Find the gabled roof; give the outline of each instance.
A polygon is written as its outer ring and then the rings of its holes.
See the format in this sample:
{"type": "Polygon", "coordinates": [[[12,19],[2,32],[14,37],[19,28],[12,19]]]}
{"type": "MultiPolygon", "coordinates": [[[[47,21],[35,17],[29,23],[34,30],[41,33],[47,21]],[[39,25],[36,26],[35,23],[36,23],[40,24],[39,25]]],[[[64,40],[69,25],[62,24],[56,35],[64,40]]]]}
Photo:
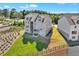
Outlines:
{"type": "Polygon", "coordinates": [[[61,16],[63,17],[64,16],[64,18],[65,16],[70,25],[74,25],[76,20],[78,20],[79,16],[79,14],[66,14],[64,15],[61,16]]]}
{"type": "Polygon", "coordinates": [[[25,16],[26,17],[32,17],[31,21],[36,21],[38,17],[39,18],[43,18],[45,19],[50,15],[45,14],[41,14],[35,13],[30,13],[25,16]]]}
{"type": "Polygon", "coordinates": [[[30,13],[25,16],[26,17],[32,17],[31,21],[33,21],[37,18],[38,14],[39,13],[30,13]]]}

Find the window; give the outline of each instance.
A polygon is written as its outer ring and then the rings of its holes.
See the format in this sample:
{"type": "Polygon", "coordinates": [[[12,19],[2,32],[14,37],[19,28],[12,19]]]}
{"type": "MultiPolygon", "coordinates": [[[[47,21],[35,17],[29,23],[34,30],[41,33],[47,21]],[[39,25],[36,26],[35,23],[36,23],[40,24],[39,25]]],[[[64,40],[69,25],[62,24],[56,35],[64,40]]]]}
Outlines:
{"type": "Polygon", "coordinates": [[[30,21],[32,18],[33,17],[30,17],[30,21]]]}
{"type": "Polygon", "coordinates": [[[44,17],[42,21],[43,23],[44,21],[44,17]]]}
{"type": "Polygon", "coordinates": [[[43,28],[39,29],[42,30],[42,29],[43,28]]]}
{"type": "Polygon", "coordinates": [[[37,31],[37,29],[34,29],[34,31],[37,31]]]}
{"type": "Polygon", "coordinates": [[[28,17],[25,19],[28,20],[28,17]]]}
{"type": "Polygon", "coordinates": [[[72,31],[72,34],[77,34],[77,31],[72,31]]]}
{"type": "Polygon", "coordinates": [[[33,18],[31,17],[27,17],[26,20],[31,20],[33,18]]]}
{"type": "Polygon", "coordinates": [[[37,19],[40,21],[41,21],[41,19],[37,19]]]}
{"type": "Polygon", "coordinates": [[[29,26],[26,26],[27,29],[29,26]]]}
{"type": "Polygon", "coordinates": [[[39,35],[37,34],[39,33],[34,33],[35,36],[39,35]]]}
{"type": "Polygon", "coordinates": [[[75,27],[76,29],[76,26],[75,27]]]}
{"type": "Polygon", "coordinates": [[[28,29],[25,31],[30,31],[28,29]]]}
{"type": "Polygon", "coordinates": [[[78,19],[77,24],[79,24],[79,20],[78,19]]]}
{"type": "Polygon", "coordinates": [[[72,36],[72,39],[75,39],[75,36],[72,36]]]}
{"type": "Polygon", "coordinates": [[[26,21],[26,23],[29,23],[29,21],[26,21]]]}

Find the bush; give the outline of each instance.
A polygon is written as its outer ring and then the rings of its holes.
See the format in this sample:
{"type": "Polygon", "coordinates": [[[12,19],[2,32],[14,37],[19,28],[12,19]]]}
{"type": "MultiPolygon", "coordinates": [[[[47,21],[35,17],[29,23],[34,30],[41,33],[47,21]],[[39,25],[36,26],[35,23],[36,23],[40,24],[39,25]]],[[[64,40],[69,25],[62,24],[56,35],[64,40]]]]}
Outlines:
{"type": "Polygon", "coordinates": [[[58,24],[59,16],[58,15],[54,15],[52,16],[51,17],[53,25],[54,24],[58,24]]]}
{"type": "Polygon", "coordinates": [[[33,43],[34,40],[29,37],[27,38],[23,38],[23,43],[26,44],[27,44],[27,42],[33,43]]]}
{"type": "Polygon", "coordinates": [[[36,48],[39,50],[37,51],[40,51],[44,49],[42,48],[47,48],[47,44],[42,42],[37,42],[36,48]]]}
{"type": "MultiPolygon", "coordinates": [[[[35,41],[36,43],[36,47],[38,51],[40,51],[44,49],[42,48],[47,48],[48,45],[46,43],[39,41],[35,41]]],[[[26,44],[29,42],[32,44],[34,41],[32,38],[28,37],[29,38],[23,38],[23,43],[26,44]]]]}
{"type": "Polygon", "coordinates": [[[13,25],[16,26],[23,26],[24,25],[23,22],[14,21],[13,25]]]}
{"type": "Polygon", "coordinates": [[[34,41],[36,43],[36,47],[38,51],[40,51],[44,49],[42,48],[47,48],[48,46],[48,44],[43,40],[45,39],[40,37],[34,38],[32,36],[25,33],[23,36],[23,43],[26,44],[29,42],[32,44],[34,41]]]}
{"type": "Polygon", "coordinates": [[[3,20],[1,21],[5,20],[5,17],[4,16],[0,16],[0,20],[3,20]]]}

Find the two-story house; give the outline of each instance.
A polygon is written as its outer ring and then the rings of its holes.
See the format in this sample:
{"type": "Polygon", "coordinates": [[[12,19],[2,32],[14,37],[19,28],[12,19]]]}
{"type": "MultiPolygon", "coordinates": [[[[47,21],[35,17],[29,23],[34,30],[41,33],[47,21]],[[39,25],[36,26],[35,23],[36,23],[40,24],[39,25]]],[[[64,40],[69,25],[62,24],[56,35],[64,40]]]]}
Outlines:
{"type": "Polygon", "coordinates": [[[66,37],[68,42],[70,43],[68,44],[74,45],[75,44],[79,44],[79,14],[64,14],[64,16],[63,14],[58,22],[58,28],[59,30],[63,35],[64,36],[66,37]]]}
{"type": "Polygon", "coordinates": [[[27,14],[25,17],[25,22],[24,20],[25,24],[25,32],[29,34],[33,35],[33,37],[37,37],[40,36],[44,37],[49,34],[50,31],[52,27],[52,22],[50,16],[45,14],[31,13],[27,14]]]}

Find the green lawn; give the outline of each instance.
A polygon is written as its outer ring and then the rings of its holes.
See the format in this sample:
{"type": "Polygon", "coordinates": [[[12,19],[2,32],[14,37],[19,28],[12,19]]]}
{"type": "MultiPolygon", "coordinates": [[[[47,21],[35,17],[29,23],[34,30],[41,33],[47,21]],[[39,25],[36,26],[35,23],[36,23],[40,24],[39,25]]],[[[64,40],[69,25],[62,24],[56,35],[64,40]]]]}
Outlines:
{"type": "Polygon", "coordinates": [[[20,56],[25,55],[30,55],[30,54],[38,52],[36,47],[36,43],[34,41],[31,45],[28,41],[28,44],[23,44],[22,39],[23,39],[22,34],[23,36],[23,31],[21,31],[21,35],[19,37],[10,49],[6,54],[3,55],[6,56],[18,56],[22,55],[20,56]]]}

